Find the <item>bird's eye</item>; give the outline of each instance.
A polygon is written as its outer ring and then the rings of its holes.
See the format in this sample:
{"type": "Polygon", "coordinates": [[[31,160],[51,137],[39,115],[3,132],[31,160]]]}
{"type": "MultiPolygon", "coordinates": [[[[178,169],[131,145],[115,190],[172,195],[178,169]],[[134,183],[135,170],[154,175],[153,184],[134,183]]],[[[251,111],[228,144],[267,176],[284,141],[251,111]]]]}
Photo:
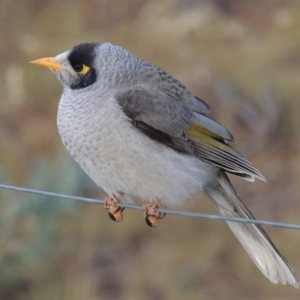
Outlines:
{"type": "Polygon", "coordinates": [[[87,74],[90,69],[89,67],[82,63],[76,63],[72,65],[73,68],[75,72],[79,73],[79,74],[83,75],[87,74]]]}
{"type": "Polygon", "coordinates": [[[73,65],[73,68],[75,72],[80,73],[83,69],[84,65],[81,63],[77,63],[73,65]]]}

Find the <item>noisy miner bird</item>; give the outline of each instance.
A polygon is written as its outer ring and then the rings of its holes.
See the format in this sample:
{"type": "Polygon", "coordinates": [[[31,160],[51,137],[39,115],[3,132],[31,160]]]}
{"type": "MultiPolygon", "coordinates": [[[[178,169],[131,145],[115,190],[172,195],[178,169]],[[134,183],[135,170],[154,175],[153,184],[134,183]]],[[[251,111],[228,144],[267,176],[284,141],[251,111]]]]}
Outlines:
{"type": "MultiPolygon", "coordinates": [[[[32,63],[50,68],[63,87],[63,92],[59,104],[57,122],[60,136],[66,148],[81,167],[108,195],[104,202],[113,220],[122,221],[122,209],[114,204],[129,202],[131,197],[137,197],[144,201],[144,215],[149,225],[155,227],[163,215],[154,210],[160,204],[170,206],[182,204],[200,191],[204,191],[216,205],[220,212],[224,216],[254,219],[254,217],[237,195],[226,173],[231,173],[249,181],[266,179],[246,159],[229,145],[234,139],[230,132],[220,124],[206,115],[210,112],[209,106],[199,98],[190,93],[184,85],[159,68],[135,56],[121,47],[106,43],[83,43],[55,57],[34,60],[32,63]]],[[[292,269],[274,245],[264,230],[258,225],[241,223],[227,222],[232,230],[261,272],[273,283],[288,283],[299,289],[299,283],[292,269]]]]}

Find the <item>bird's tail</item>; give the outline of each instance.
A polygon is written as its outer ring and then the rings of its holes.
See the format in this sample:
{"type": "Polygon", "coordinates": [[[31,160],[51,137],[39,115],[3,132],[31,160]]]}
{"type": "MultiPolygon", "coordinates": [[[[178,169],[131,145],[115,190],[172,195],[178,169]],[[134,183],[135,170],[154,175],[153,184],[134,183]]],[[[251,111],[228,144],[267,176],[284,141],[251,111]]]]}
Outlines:
{"type": "MultiPolygon", "coordinates": [[[[229,226],[250,256],[256,265],[261,271],[271,282],[276,283],[281,282],[283,285],[287,283],[292,285],[296,288],[299,288],[299,283],[292,269],[284,257],[279,252],[266,233],[261,226],[248,223],[227,222],[229,226]]],[[[222,216],[236,217],[251,219],[255,219],[254,217],[237,195],[230,181],[224,172],[220,172],[214,185],[209,186],[205,191],[217,206],[222,216]]]]}

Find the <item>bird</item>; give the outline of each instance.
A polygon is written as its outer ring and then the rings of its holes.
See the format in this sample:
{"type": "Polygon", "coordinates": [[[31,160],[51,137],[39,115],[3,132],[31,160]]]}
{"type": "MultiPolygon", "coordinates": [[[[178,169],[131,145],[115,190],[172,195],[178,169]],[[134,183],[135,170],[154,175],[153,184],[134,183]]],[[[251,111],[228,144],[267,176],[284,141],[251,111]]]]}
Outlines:
{"type": "MultiPolygon", "coordinates": [[[[31,63],[49,68],[63,87],[63,92],[58,105],[57,122],[58,130],[65,148],[91,179],[106,192],[105,207],[114,221],[123,221],[123,209],[118,203],[128,203],[137,198],[143,201],[143,214],[148,226],[155,227],[165,215],[156,211],[159,205],[170,206],[182,205],[192,197],[200,192],[207,194],[223,216],[256,219],[238,196],[227,175],[229,173],[252,182],[256,179],[265,181],[264,176],[245,158],[229,144],[234,141],[233,135],[223,126],[215,120],[209,117],[210,108],[203,100],[193,94],[179,81],[158,67],[139,58],[122,47],[108,43],[82,43],[54,57],[47,57],[31,61],[31,63]]],[[[299,289],[299,283],[292,268],[278,250],[262,227],[257,224],[226,222],[261,272],[273,283],[290,284],[299,289]]]]}

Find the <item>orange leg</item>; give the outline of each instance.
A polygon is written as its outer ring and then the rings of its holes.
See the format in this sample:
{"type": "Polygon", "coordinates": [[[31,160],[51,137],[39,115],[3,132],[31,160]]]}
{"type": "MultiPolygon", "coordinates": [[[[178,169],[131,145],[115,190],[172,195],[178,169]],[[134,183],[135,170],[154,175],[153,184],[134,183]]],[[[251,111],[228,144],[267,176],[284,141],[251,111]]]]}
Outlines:
{"type": "Polygon", "coordinates": [[[161,213],[154,210],[157,208],[159,208],[159,202],[157,199],[146,202],[143,206],[143,217],[144,217],[146,222],[149,226],[154,228],[158,226],[159,220],[163,219],[165,215],[165,213],[161,213]]]}
{"type": "Polygon", "coordinates": [[[120,203],[119,199],[114,195],[114,197],[106,197],[104,200],[104,208],[108,210],[109,216],[112,220],[116,222],[120,222],[123,221],[123,212],[125,208],[120,207],[115,205],[116,203],[120,203]]]}

